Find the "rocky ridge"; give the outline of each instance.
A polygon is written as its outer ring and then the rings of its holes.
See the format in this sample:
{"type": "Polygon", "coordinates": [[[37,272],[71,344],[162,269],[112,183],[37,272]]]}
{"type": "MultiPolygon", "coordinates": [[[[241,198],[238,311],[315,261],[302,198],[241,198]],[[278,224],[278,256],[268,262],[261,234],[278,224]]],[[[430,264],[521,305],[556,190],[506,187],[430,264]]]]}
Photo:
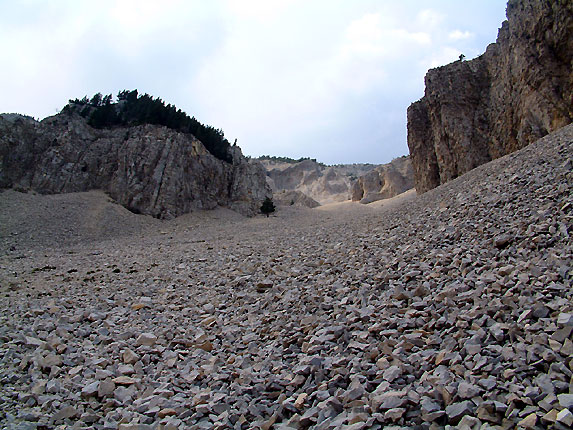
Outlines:
{"type": "Polygon", "coordinates": [[[425,80],[426,88],[424,97],[408,108],[408,143],[414,169],[415,185],[418,192],[424,192],[457,177],[482,164],[514,151],[573,121],[573,75],[571,71],[573,63],[573,3],[567,0],[510,0],[507,5],[507,19],[500,28],[496,43],[490,44],[483,55],[470,61],[460,61],[428,71],[425,80]]]}
{"type": "MultiPolygon", "coordinates": [[[[373,210],[370,205],[353,205],[351,213],[299,208],[279,212],[276,217],[207,219],[193,224],[193,214],[169,222],[154,220],[161,226],[125,237],[108,237],[58,249],[39,247],[30,236],[5,234],[0,257],[0,421],[5,428],[24,429],[64,427],[125,430],[138,429],[447,429],[567,429],[573,424],[573,299],[571,290],[573,243],[573,126],[568,126],[528,147],[484,165],[436,189],[388,209],[373,210]]],[[[37,210],[29,193],[30,205],[18,207],[18,193],[9,190],[7,196],[15,205],[0,205],[0,219],[37,210]]]]}
{"type": "Polygon", "coordinates": [[[370,171],[362,175],[354,182],[351,192],[351,200],[365,204],[384,199],[391,198],[408,190],[413,188],[413,171],[411,161],[409,156],[403,156],[395,159],[390,163],[378,166],[370,171]]]}
{"type": "Polygon", "coordinates": [[[274,193],[285,191],[298,191],[321,204],[324,204],[349,200],[352,185],[359,176],[375,167],[375,165],[367,164],[355,164],[328,166],[309,159],[293,163],[283,163],[264,159],[261,160],[267,171],[267,180],[274,193]]]}
{"type": "Polygon", "coordinates": [[[325,204],[350,200],[366,203],[393,197],[413,187],[413,173],[410,161],[408,156],[403,156],[383,165],[363,164],[346,164],[326,166],[313,160],[305,160],[294,163],[282,163],[271,160],[261,160],[267,171],[267,180],[276,196],[282,192],[288,192],[296,191],[308,196],[311,200],[303,200],[303,204],[312,206],[312,200],[321,204],[325,204]]]}
{"type": "Polygon", "coordinates": [[[24,116],[0,115],[0,187],[36,191],[42,193],[64,193],[100,189],[106,191],[114,200],[134,212],[161,218],[172,218],[196,209],[212,209],[218,206],[228,207],[248,215],[257,213],[262,200],[272,194],[266,183],[264,170],[260,164],[247,160],[237,146],[230,147],[232,163],[223,162],[209,153],[201,142],[191,136],[161,126],[149,125],[95,129],[89,126],[85,119],[74,113],[62,113],[39,122],[24,116]]]}

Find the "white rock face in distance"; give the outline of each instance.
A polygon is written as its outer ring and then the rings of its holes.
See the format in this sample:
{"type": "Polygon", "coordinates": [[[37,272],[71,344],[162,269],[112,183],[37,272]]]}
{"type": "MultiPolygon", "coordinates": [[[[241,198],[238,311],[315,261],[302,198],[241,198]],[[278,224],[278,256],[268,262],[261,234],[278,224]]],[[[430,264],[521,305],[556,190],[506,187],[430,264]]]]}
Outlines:
{"type": "Polygon", "coordinates": [[[295,191],[300,192],[321,204],[325,204],[350,200],[359,201],[367,203],[395,196],[413,187],[413,173],[408,156],[400,157],[385,165],[361,164],[345,164],[329,166],[319,163],[314,160],[305,160],[297,162],[281,162],[274,160],[262,159],[260,160],[267,170],[267,180],[276,197],[283,191],[295,191]]]}
{"type": "Polygon", "coordinates": [[[404,192],[414,187],[412,163],[409,156],[404,156],[395,159],[390,163],[378,166],[374,169],[361,176],[352,186],[352,200],[365,204],[384,199],[388,199],[404,192]]]}

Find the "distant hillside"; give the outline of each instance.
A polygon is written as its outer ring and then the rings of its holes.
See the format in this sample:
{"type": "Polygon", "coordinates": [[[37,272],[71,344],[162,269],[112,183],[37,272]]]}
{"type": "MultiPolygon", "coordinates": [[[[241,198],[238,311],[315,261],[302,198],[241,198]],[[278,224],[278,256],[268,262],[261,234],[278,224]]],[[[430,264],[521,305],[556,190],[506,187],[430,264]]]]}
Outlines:
{"type": "Polygon", "coordinates": [[[298,159],[294,159],[289,157],[283,156],[275,156],[263,155],[257,158],[260,161],[267,161],[273,163],[279,163],[294,164],[299,163],[303,161],[309,160],[315,162],[320,165],[326,167],[324,163],[317,162],[317,160],[313,158],[307,157],[302,157],[298,159]]]}
{"type": "Polygon", "coordinates": [[[265,156],[258,159],[267,170],[267,180],[276,196],[281,191],[298,191],[321,204],[325,204],[344,201],[352,199],[360,200],[364,203],[394,196],[412,187],[413,181],[408,157],[401,157],[389,164],[380,166],[372,164],[343,164],[328,166],[313,159],[306,158],[299,160],[294,160],[287,157],[273,157],[265,156]],[[359,198],[353,198],[359,195],[362,189],[362,193],[359,198]],[[379,172],[383,172],[381,178],[379,172]]]}

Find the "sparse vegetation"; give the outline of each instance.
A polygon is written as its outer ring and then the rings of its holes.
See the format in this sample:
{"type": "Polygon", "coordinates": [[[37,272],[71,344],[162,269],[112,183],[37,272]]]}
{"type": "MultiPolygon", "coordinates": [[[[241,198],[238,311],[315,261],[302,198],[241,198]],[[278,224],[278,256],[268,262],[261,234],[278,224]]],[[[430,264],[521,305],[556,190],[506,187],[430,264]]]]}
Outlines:
{"type": "Polygon", "coordinates": [[[289,157],[279,156],[275,156],[263,155],[257,158],[260,160],[266,160],[276,162],[281,162],[285,163],[294,164],[304,161],[308,160],[316,163],[322,166],[326,167],[327,166],[323,163],[319,162],[314,158],[306,157],[302,157],[298,159],[294,159],[289,157]]]}
{"type": "Polygon", "coordinates": [[[262,204],[260,209],[261,213],[269,217],[269,214],[274,212],[275,210],[275,206],[271,198],[267,197],[262,204]]]}

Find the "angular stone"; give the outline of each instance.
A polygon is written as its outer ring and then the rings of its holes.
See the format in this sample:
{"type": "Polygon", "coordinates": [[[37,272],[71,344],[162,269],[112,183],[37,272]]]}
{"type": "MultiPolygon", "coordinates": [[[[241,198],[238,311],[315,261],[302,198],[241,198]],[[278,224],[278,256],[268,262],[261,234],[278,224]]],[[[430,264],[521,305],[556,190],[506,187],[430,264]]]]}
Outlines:
{"type": "Polygon", "coordinates": [[[537,423],[537,417],[536,413],[531,413],[524,418],[520,421],[518,422],[518,426],[520,426],[526,429],[531,429],[535,427],[537,423]]]}
{"type": "Polygon", "coordinates": [[[504,248],[510,244],[513,240],[513,236],[509,234],[501,234],[503,235],[496,236],[493,240],[494,246],[498,248],[504,248]]]}
{"type": "Polygon", "coordinates": [[[481,392],[480,388],[472,384],[466,382],[462,382],[458,385],[458,389],[457,394],[461,399],[470,399],[476,396],[481,392]]]}
{"type": "Polygon", "coordinates": [[[402,370],[399,366],[393,365],[388,368],[384,371],[383,376],[384,380],[389,381],[387,382],[392,382],[398,378],[402,375],[402,370]]]}
{"type": "Polygon", "coordinates": [[[474,417],[469,416],[465,415],[460,421],[457,426],[458,429],[463,430],[472,430],[476,429],[476,430],[480,429],[482,424],[479,419],[474,417]]]}
{"type": "Polygon", "coordinates": [[[446,413],[443,409],[438,411],[427,413],[422,413],[421,416],[422,420],[426,422],[433,423],[442,418],[446,413]]]}
{"type": "Polygon", "coordinates": [[[559,404],[564,408],[572,409],[573,407],[573,394],[560,394],[557,396],[559,404]]]}
{"type": "Polygon", "coordinates": [[[420,403],[421,411],[426,414],[434,412],[441,410],[441,408],[440,404],[433,400],[427,397],[424,397],[421,401],[420,403]]]}
{"type": "Polygon", "coordinates": [[[141,333],[138,337],[136,341],[136,345],[151,346],[155,345],[157,338],[153,333],[141,333]]]}
{"type": "Polygon", "coordinates": [[[128,348],[123,351],[122,355],[122,359],[125,364],[134,364],[139,360],[139,356],[134,352],[130,349],[128,348]]]}
{"type": "Polygon", "coordinates": [[[149,424],[135,423],[121,423],[117,428],[117,430],[153,430],[154,428],[153,426],[149,424]]]}
{"type": "Polygon", "coordinates": [[[83,387],[81,391],[81,396],[85,398],[93,397],[97,395],[99,389],[100,381],[95,381],[83,387]]]}
{"type": "Polygon", "coordinates": [[[550,311],[548,307],[542,304],[538,304],[533,307],[533,311],[532,313],[533,317],[538,318],[545,318],[549,315],[550,311]]]}
{"type": "Polygon", "coordinates": [[[114,398],[120,402],[120,403],[125,404],[130,401],[133,397],[134,392],[131,388],[127,388],[122,386],[118,386],[114,391],[114,398]]]}
{"type": "Polygon", "coordinates": [[[394,408],[387,410],[384,414],[385,421],[386,420],[390,420],[388,421],[396,422],[400,420],[403,416],[405,414],[406,410],[405,408],[394,408]]]}
{"type": "MultiPolygon", "coordinates": [[[[404,397],[396,396],[385,396],[379,404],[378,409],[383,410],[398,408],[403,406],[408,403],[408,399],[404,397]]],[[[373,402],[376,403],[376,400],[373,402]]]]}
{"type": "Polygon", "coordinates": [[[573,326],[573,313],[560,313],[558,316],[557,320],[557,324],[561,325],[562,326],[573,326]]]}
{"type": "Polygon", "coordinates": [[[490,400],[489,402],[485,402],[478,406],[476,413],[477,417],[481,420],[486,421],[493,423],[499,423],[502,421],[502,417],[498,414],[495,405],[490,400]]]}
{"type": "Polygon", "coordinates": [[[563,409],[558,413],[556,417],[556,421],[570,427],[573,425],[573,413],[568,409],[563,409]]]}
{"type": "Polygon", "coordinates": [[[114,383],[118,385],[130,385],[134,384],[138,382],[138,380],[127,376],[120,376],[118,377],[117,377],[112,380],[113,382],[114,383]]]}
{"type": "Polygon", "coordinates": [[[165,409],[161,409],[157,414],[158,417],[160,418],[164,418],[168,416],[172,416],[177,415],[177,413],[175,409],[171,408],[163,408],[165,409]]]}
{"type": "Polygon", "coordinates": [[[298,409],[301,409],[303,406],[308,396],[308,394],[306,393],[300,393],[294,403],[294,407],[298,409]]]}
{"type": "Polygon", "coordinates": [[[129,364],[120,364],[117,369],[117,373],[119,373],[123,375],[131,375],[135,373],[135,371],[133,365],[129,364]]]}
{"type": "Polygon", "coordinates": [[[52,419],[56,422],[62,421],[63,420],[69,418],[75,417],[79,415],[79,413],[74,407],[67,405],[63,405],[52,417],[52,419]]]}
{"type": "Polygon", "coordinates": [[[546,423],[555,423],[557,420],[557,416],[559,412],[559,411],[555,409],[552,409],[545,414],[545,415],[541,417],[541,420],[546,423]]]}
{"type": "Polygon", "coordinates": [[[115,383],[111,380],[110,379],[106,379],[101,381],[98,387],[98,397],[108,397],[112,395],[116,387],[115,383]]]}
{"type": "Polygon", "coordinates": [[[472,414],[474,410],[474,404],[470,401],[466,400],[461,402],[454,403],[446,407],[446,413],[450,422],[456,424],[463,416],[472,414]]]}

